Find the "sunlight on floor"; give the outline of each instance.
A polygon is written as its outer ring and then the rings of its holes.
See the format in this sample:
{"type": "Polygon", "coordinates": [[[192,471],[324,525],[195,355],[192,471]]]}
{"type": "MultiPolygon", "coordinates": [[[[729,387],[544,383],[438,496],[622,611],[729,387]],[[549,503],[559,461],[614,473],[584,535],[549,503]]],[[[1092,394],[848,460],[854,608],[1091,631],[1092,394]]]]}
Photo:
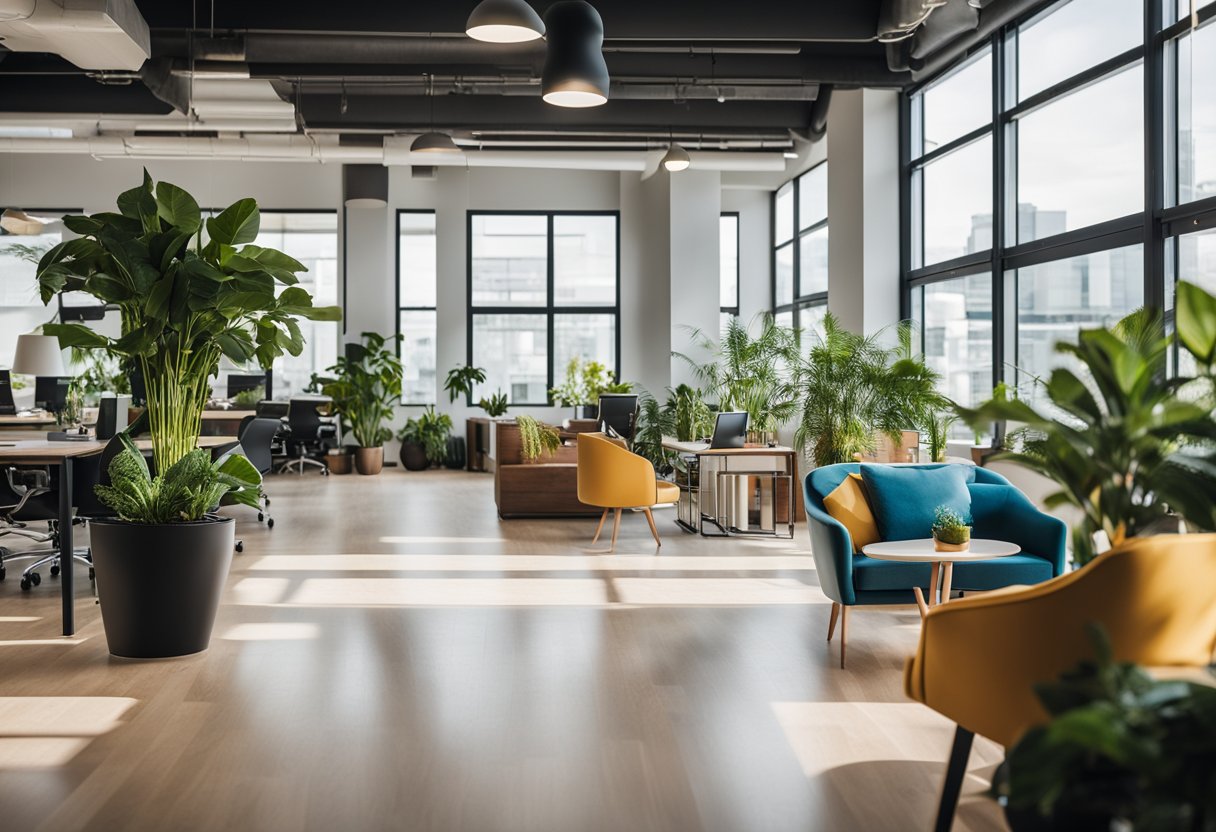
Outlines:
{"type": "Polygon", "coordinates": [[[592,571],[613,572],[644,571],[728,571],[733,572],[814,570],[813,558],[789,556],[715,556],[549,555],[333,554],[329,555],[273,555],[261,557],[248,566],[248,571],[324,571],[331,572],[354,571],[592,571]]]}
{"type": "Polygon", "coordinates": [[[23,646],[40,646],[63,645],[70,646],[83,644],[88,638],[61,638],[4,640],[0,640],[0,647],[23,646]]]}
{"type": "Polygon", "coordinates": [[[425,579],[356,578],[352,579],[306,579],[286,604],[292,606],[596,606],[607,603],[605,583],[595,579],[551,579],[539,578],[493,579],[464,578],[458,579],[425,579]]]}
{"type": "Polygon", "coordinates": [[[663,605],[703,605],[708,606],[741,605],[823,604],[831,603],[818,588],[793,579],[779,578],[766,579],[758,578],[616,578],[613,582],[623,603],[648,606],[663,605]]]}
{"type": "Polygon", "coordinates": [[[471,543],[484,544],[507,543],[505,539],[497,537],[449,537],[427,536],[383,536],[378,539],[382,543],[471,543]]]}
{"type": "Polygon", "coordinates": [[[0,623],[26,623],[41,620],[41,617],[37,616],[0,616],[0,623]]]}
{"type": "Polygon", "coordinates": [[[123,697],[0,697],[0,770],[56,767],[67,764],[95,738],[120,726],[122,718],[139,700],[123,697]]]}
{"type": "Polygon", "coordinates": [[[232,641],[280,641],[317,639],[321,633],[318,624],[307,622],[249,622],[235,625],[222,635],[222,639],[232,641]]]}

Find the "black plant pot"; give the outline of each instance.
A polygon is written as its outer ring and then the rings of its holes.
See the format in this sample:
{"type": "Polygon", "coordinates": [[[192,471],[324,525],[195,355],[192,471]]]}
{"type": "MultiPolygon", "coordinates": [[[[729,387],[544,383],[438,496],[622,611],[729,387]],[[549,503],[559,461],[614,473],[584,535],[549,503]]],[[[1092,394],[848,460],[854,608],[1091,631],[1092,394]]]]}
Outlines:
{"type": "Polygon", "coordinates": [[[419,471],[427,469],[430,465],[424,446],[418,442],[402,442],[399,458],[402,465],[406,470],[419,471]]]}
{"type": "Polygon", "coordinates": [[[463,469],[467,463],[466,444],[466,440],[462,437],[450,436],[447,442],[447,454],[445,462],[445,466],[449,469],[463,469]]]}
{"type": "Polygon", "coordinates": [[[109,518],[90,521],[90,542],[108,647],[112,655],[131,658],[163,658],[193,654],[206,650],[233,555],[235,522],[231,517],[211,517],[197,522],[156,525],[133,524],[109,518]]]}
{"type": "Polygon", "coordinates": [[[579,405],[575,407],[575,419],[598,419],[598,404],[594,405],[579,405]]]}

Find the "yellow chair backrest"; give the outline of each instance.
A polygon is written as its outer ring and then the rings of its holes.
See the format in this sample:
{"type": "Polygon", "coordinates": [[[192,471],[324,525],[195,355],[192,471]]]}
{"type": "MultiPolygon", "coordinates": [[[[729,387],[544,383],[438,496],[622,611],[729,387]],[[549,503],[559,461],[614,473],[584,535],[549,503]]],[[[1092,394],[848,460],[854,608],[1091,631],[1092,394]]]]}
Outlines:
{"type": "Polygon", "coordinates": [[[610,508],[653,506],[657,500],[657,489],[654,468],[648,460],[629,451],[615,440],[602,433],[579,433],[577,439],[577,487],[579,501],[589,505],[610,508]]]}
{"type": "Polygon", "coordinates": [[[1033,587],[1004,590],[935,607],[926,616],[917,655],[908,664],[905,681],[908,694],[971,730],[1009,746],[1027,729],[1047,718],[1032,689],[1036,683],[1053,680],[1082,660],[1094,655],[1085,624],[1098,621],[1109,635],[1116,659],[1151,666],[1205,666],[1211,662],[1216,645],[1216,534],[1166,535],[1134,539],[1076,571],[1033,587]]]}

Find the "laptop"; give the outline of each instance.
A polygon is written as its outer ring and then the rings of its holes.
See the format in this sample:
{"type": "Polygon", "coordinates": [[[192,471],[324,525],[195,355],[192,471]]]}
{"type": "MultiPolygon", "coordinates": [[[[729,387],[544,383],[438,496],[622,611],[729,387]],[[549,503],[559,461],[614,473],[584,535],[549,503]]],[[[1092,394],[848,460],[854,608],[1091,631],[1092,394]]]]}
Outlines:
{"type": "Polygon", "coordinates": [[[716,419],[714,432],[709,443],[687,443],[689,450],[695,451],[740,448],[744,448],[748,421],[748,414],[744,412],[718,412],[716,419]]]}

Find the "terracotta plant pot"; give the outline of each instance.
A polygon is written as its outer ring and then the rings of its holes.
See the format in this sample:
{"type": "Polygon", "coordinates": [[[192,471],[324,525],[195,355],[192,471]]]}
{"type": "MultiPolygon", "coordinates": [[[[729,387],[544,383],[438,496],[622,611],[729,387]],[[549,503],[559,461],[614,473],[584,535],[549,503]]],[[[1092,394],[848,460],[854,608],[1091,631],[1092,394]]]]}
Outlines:
{"type": "Polygon", "coordinates": [[[353,453],[347,449],[335,449],[329,451],[326,456],[326,464],[331,474],[343,475],[351,473],[353,469],[353,453]]]}
{"type": "Polygon", "coordinates": [[[353,455],[356,469],[360,475],[375,475],[381,472],[384,459],[383,446],[377,446],[368,448],[362,447],[356,448],[353,455]]]}

